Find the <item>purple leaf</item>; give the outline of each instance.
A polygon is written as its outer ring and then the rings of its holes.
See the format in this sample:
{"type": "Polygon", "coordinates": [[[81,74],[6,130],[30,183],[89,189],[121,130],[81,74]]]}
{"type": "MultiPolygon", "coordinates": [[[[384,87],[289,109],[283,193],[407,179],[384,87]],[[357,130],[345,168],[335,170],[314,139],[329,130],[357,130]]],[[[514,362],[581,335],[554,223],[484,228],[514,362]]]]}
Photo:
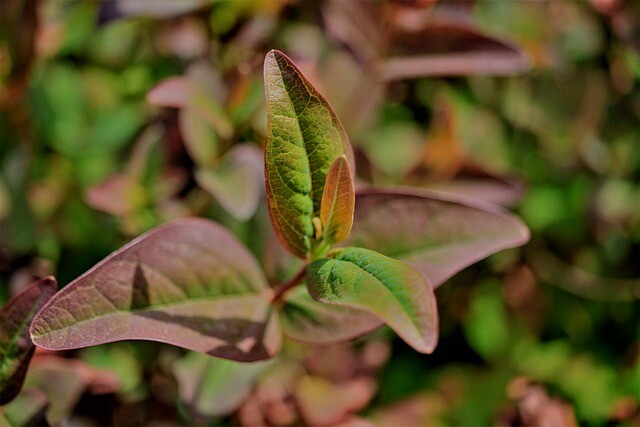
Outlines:
{"type": "Polygon", "coordinates": [[[29,327],[33,318],[40,308],[53,296],[57,289],[57,283],[54,277],[46,277],[32,283],[25,289],[10,299],[0,310],[0,405],[4,405],[13,399],[19,392],[22,386],[27,369],[35,348],[29,336],[29,327]]]}
{"type": "Polygon", "coordinates": [[[159,0],[102,0],[100,7],[100,14],[102,22],[108,22],[112,20],[121,19],[132,17],[145,17],[159,19],[167,19],[186,14],[207,6],[213,1],[211,0],[183,0],[174,2],[159,0]]]}
{"type": "Polygon", "coordinates": [[[178,108],[184,108],[188,105],[190,79],[186,76],[172,76],[161,81],[148,92],[146,98],[148,103],[156,106],[178,108]]]}
{"type": "Polygon", "coordinates": [[[406,181],[410,185],[448,193],[453,193],[460,196],[479,200],[483,202],[496,204],[502,206],[513,206],[519,202],[525,189],[525,184],[521,177],[511,174],[502,174],[490,171],[479,165],[465,162],[450,180],[435,180],[431,179],[429,172],[420,167],[412,172],[406,181]]]}
{"type": "Polygon", "coordinates": [[[428,76],[459,76],[491,74],[496,75],[509,75],[523,72],[530,67],[529,61],[522,51],[508,42],[483,33],[473,25],[459,21],[443,18],[429,22],[420,28],[398,30],[393,41],[393,46],[401,46],[400,52],[381,61],[379,71],[383,80],[387,81],[428,76]]]}
{"type": "Polygon", "coordinates": [[[523,245],[529,238],[529,231],[523,222],[516,216],[498,207],[473,200],[442,193],[404,188],[395,190],[369,189],[357,193],[354,226],[346,245],[369,248],[391,257],[411,263],[425,275],[432,286],[436,287],[464,268],[498,251],[523,245]]]}
{"type": "Polygon", "coordinates": [[[203,219],[187,218],[172,221],[145,234],[112,254],[66,287],[44,307],[32,324],[31,335],[36,345],[55,350],[77,348],[117,341],[135,339],[159,341],[220,357],[241,361],[253,361],[267,358],[276,353],[280,345],[280,333],[276,318],[272,315],[269,301],[262,291],[268,291],[267,282],[255,259],[235,237],[215,222],[203,219]]]}
{"type": "Polygon", "coordinates": [[[316,301],[310,296],[304,287],[299,287],[286,294],[284,298],[284,304],[281,309],[281,321],[284,333],[289,337],[297,341],[325,345],[330,345],[350,340],[370,332],[382,326],[383,322],[373,315],[365,311],[350,307],[329,304],[316,301]]]}

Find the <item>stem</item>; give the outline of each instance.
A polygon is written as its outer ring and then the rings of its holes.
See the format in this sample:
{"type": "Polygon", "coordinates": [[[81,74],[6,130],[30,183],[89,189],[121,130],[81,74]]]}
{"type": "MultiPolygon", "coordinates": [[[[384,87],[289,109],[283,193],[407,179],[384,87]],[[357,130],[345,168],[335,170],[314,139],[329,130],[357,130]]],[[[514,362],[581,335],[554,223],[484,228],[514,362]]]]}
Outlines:
{"type": "Polygon", "coordinates": [[[276,302],[281,300],[283,295],[292,288],[296,286],[302,282],[306,275],[306,271],[307,265],[305,264],[289,281],[279,284],[278,284],[272,288],[273,292],[273,295],[271,299],[272,302],[276,302]]]}
{"type": "Polygon", "coordinates": [[[312,260],[316,260],[321,258],[325,256],[327,252],[331,249],[332,243],[331,241],[327,240],[322,240],[319,245],[312,250],[311,258],[312,260]]]}

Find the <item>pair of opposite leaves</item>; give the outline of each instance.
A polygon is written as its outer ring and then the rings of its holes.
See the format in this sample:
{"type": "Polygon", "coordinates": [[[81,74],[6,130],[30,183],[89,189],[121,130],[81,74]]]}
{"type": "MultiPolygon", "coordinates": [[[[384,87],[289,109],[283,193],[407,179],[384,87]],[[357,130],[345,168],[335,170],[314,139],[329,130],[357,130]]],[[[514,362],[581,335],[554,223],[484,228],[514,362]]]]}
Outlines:
{"type": "Polygon", "coordinates": [[[495,251],[521,244],[529,238],[525,226],[506,213],[472,207],[442,198],[399,192],[365,192],[356,197],[364,208],[355,216],[363,225],[348,240],[413,263],[404,263],[369,249],[352,247],[329,250],[331,245],[347,238],[353,219],[352,152],[345,133],[327,101],[323,99],[285,55],[273,50],[265,60],[265,84],[267,93],[268,131],[265,164],[269,209],[276,233],[289,251],[310,261],[306,273],[308,293],[298,289],[286,294],[278,308],[271,304],[272,291],[257,261],[235,237],[213,221],[193,218],[175,220],[151,231],[118,250],[55,295],[35,317],[31,326],[31,339],[36,345],[55,350],[75,348],[128,339],[155,340],[229,359],[247,361],[269,358],[280,349],[281,328],[292,338],[325,344],[350,339],[379,327],[383,320],[419,352],[432,352],[437,338],[437,314],[433,290],[424,277],[440,283],[462,268],[495,251]],[[452,250],[433,251],[434,242],[446,245],[452,239],[483,234],[442,218],[442,236],[432,233],[433,242],[413,242],[413,237],[433,230],[431,223],[408,221],[404,233],[384,229],[396,220],[394,213],[411,216],[413,209],[461,209],[460,218],[473,214],[473,221],[494,223],[501,236],[487,234],[452,250]]]}
{"type": "Polygon", "coordinates": [[[307,286],[311,296],[318,301],[366,311],[380,318],[416,349],[422,352],[430,352],[435,348],[437,316],[433,291],[419,271],[408,264],[395,260],[373,251],[356,247],[342,248],[328,252],[332,244],[346,240],[353,224],[355,197],[352,175],[353,154],[345,131],[327,101],[318,93],[289,59],[282,52],[272,51],[266,56],[264,73],[267,103],[268,124],[265,157],[265,176],[270,213],[276,233],[286,248],[295,255],[312,260],[307,269],[307,286]]]}

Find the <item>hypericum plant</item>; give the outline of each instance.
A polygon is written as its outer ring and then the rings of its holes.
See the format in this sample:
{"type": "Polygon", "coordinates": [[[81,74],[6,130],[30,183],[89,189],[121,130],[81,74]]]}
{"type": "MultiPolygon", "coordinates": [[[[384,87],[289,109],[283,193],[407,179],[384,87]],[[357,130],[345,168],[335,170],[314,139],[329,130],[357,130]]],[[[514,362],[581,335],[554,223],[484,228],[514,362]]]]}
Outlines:
{"type": "MultiPolygon", "coordinates": [[[[354,161],[348,137],[330,106],[286,55],[274,50],[267,54],[264,67],[268,123],[265,157],[265,172],[268,206],[275,233],[287,251],[303,260],[301,269],[284,283],[270,283],[253,255],[224,227],[208,219],[182,218],[157,227],[115,252],[56,294],[34,317],[29,331],[34,344],[52,350],[72,349],[123,340],[138,339],[160,341],[223,358],[246,362],[269,358],[279,351],[283,334],[298,341],[327,344],[350,340],[386,324],[418,352],[431,353],[437,343],[438,319],[434,289],[462,268],[501,249],[522,245],[528,238],[528,230],[519,219],[499,208],[441,194],[404,188],[354,190],[354,161]]],[[[26,365],[25,356],[12,351],[7,360],[26,365]]],[[[9,314],[18,317],[27,325],[31,315],[9,314]]]]}

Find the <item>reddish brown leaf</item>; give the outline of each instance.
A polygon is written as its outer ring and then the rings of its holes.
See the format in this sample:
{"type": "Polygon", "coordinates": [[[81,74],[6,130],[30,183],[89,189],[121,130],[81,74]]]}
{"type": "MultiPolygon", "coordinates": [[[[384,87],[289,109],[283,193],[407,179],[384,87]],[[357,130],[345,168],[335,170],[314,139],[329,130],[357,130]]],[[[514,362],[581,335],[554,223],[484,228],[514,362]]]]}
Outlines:
{"type": "Polygon", "coordinates": [[[295,395],[302,416],[308,425],[320,426],[325,425],[334,425],[361,409],[370,401],[376,389],[376,383],[372,378],[360,377],[341,384],[335,384],[321,377],[309,376],[302,376],[296,385],[295,395]]]}
{"type": "Polygon", "coordinates": [[[302,286],[286,294],[281,312],[281,319],[283,330],[287,336],[298,341],[326,345],[334,344],[356,338],[372,331],[382,326],[383,322],[373,315],[358,309],[323,303],[315,301],[302,286]]]}
{"type": "Polygon", "coordinates": [[[57,283],[54,277],[46,277],[32,283],[25,289],[10,299],[0,310],[0,405],[4,405],[14,398],[21,389],[29,363],[34,351],[34,346],[29,335],[29,327],[33,318],[43,305],[53,296],[57,289],[57,283]]]}
{"type": "Polygon", "coordinates": [[[187,105],[189,97],[189,89],[190,81],[187,76],[172,76],[161,81],[147,93],[147,102],[153,105],[165,107],[180,108],[185,108],[187,105]]]}
{"type": "Polygon", "coordinates": [[[46,305],[36,318],[31,329],[31,337],[37,345],[54,350],[77,348],[122,340],[138,339],[159,341],[220,357],[243,361],[251,361],[271,357],[280,347],[280,333],[277,319],[273,318],[268,300],[262,293],[267,289],[266,280],[255,259],[233,235],[214,222],[202,219],[188,218],[172,221],[145,234],[114,253],[69,285],[46,305]]]}
{"type": "Polygon", "coordinates": [[[418,28],[402,28],[395,34],[393,46],[398,48],[389,57],[381,62],[379,69],[382,79],[386,81],[429,76],[458,76],[492,74],[507,75],[520,73],[529,68],[530,64],[523,52],[509,42],[486,34],[473,25],[459,20],[439,19],[430,21],[418,28]]]}
{"type": "Polygon", "coordinates": [[[437,287],[460,270],[500,250],[520,246],[529,240],[529,231],[520,219],[498,207],[462,197],[429,191],[404,188],[393,190],[368,189],[357,194],[354,227],[346,244],[373,249],[391,257],[411,263],[425,275],[432,286],[437,287]]]}

